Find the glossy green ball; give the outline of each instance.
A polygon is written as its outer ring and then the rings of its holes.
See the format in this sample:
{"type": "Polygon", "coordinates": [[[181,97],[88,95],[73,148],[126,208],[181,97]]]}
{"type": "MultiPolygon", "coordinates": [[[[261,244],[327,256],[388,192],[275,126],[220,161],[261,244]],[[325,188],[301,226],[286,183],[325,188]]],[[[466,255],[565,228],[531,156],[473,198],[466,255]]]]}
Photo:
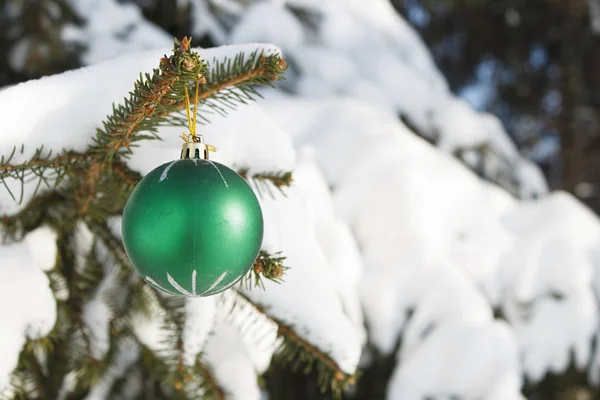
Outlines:
{"type": "Polygon", "coordinates": [[[206,296],[219,293],[232,286],[247,273],[259,253],[263,237],[263,217],[258,200],[247,182],[233,170],[219,163],[196,158],[179,160],[163,164],[144,177],[134,189],[124,209],[122,224],[122,234],[125,249],[134,267],[149,284],[155,288],[171,294],[191,296],[206,296]]]}

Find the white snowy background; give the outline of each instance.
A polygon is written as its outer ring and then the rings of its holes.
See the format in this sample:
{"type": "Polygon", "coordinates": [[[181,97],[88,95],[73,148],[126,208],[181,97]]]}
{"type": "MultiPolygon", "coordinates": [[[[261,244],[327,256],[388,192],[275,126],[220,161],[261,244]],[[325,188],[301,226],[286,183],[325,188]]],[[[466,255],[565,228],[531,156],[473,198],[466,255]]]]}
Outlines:
{"type": "MultiPolygon", "coordinates": [[[[571,362],[600,384],[600,359],[592,350],[592,339],[599,337],[597,299],[600,295],[600,223],[596,217],[567,192],[549,193],[541,171],[520,155],[496,116],[478,112],[451,93],[421,40],[386,0],[359,1],[286,0],[254,2],[191,0],[195,37],[206,33],[217,43],[229,46],[199,51],[207,61],[262,47],[266,52],[281,51],[291,64],[285,91],[264,91],[266,99],[234,111],[226,118],[210,114],[211,124],[201,128],[207,142],[220,148],[213,158],[234,167],[250,167],[253,171],[294,170],[294,183],[285,196],[262,198],[266,227],[264,248],[285,253],[289,270],[283,285],[267,284],[266,291],[253,290],[245,294],[332,357],[347,374],[369,363],[366,342],[383,354],[392,354],[401,335],[397,363],[387,389],[387,399],[449,398],[500,400],[522,399],[521,387],[525,378],[537,382],[548,372],[562,373],[571,362]],[[513,182],[518,197],[478,176],[470,169],[484,159],[484,176],[495,182],[513,182]],[[401,114],[420,135],[438,144],[428,143],[400,121],[401,114]],[[475,151],[483,145],[493,150],[491,159],[475,151]],[[208,5],[221,11],[219,18],[208,12],[208,5]],[[464,156],[462,162],[453,155],[459,149],[464,156]],[[494,318],[494,309],[504,318],[494,318]]],[[[1,123],[0,154],[8,154],[15,144],[25,143],[24,161],[42,143],[46,148],[84,150],[100,122],[129,91],[141,71],[150,71],[172,46],[172,37],[146,21],[136,7],[111,0],[72,0],[72,4],[87,21],[83,28],[65,27],[64,40],[82,41],[89,46],[84,58],[89,67],[12,87],[0,92],[1,123]]],[[[244,325],[245,307],[230,315],[220,312],[235,300],[233,293],[187,301],[186,358],[190,363],[200,351],[232,398],[248,400],[261,398],[256,376],[267,369],[276,344],[276,326],[267,321],[252,330],[244,325]]],[[[55,305],[44,271],[53,266],[55,236],[44,226],[18,244],[0,246],[0,262],[7,271],[0,283],[0,389],[9,390],[9,378],[26,338],[44,337],[55,323],[55,305]],[[14,309],[14,299],[19,297],[22,308],[14,309]]],[[[162,129],[163,142],[146,142],[135,151],[129,165],[144,175],[160,164],[179,157],[180,129],[162,129]]],[[[87,321],[93,328],[97,355],[107,351],[109,313],[100,292],[85,309],[87,321]]],[[[104,399],[112,381],[140,356],[135,344],[124,347],[114,365],[87,399],[104,399]]],[[[159,351],[161,344],[158,320],[140,318],[137,333],[142,342],[159,351]]],[[[12,214],[20,208],[3,189],[0,193],[0,214],[12,214]]],[[[79,245],[83,252],[90,247],[92,234],[82,224],[79,245]]],[[[114,220],[111,226],[118,235],[120,220],[114,220]]],[[[25,187],[25,204],[34,188],[25,187]]],[[[110,273],[101,287],[110,287],[110,273]]]]}

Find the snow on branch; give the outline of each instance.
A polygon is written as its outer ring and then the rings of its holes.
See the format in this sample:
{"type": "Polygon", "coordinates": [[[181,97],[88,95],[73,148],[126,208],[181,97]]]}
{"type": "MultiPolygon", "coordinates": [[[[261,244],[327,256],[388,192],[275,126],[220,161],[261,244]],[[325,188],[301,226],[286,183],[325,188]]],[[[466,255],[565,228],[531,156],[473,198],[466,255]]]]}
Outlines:
{"type": "MultiPolygon", "coordinates": [[[[102,124],[103,128],[97,130],[93,142],[82,152],[67,150],[58,155],[53,155],[54,149],[45,153],[43,145],[36,144],[36,150],[28,160],[20,161],[27,153],[22,144],[19,153],[14,145],[11,153],[0,159],[0,179],[14,200],[22,201],[36,195],[39,188],[56,186],[68,175],[72,175],[79,171],[87,171],[79,178],[80,193],[79,210],[81,214],[89,214],[97,188],[97,183],[111,166],[106,163],[131,154],[130,146],[137,141],[158,138],[157,131],[160,126],[178,124],[171,120],[185,107],[184,88],[193,89],[195,83],[199,84],[199,98],[202,104],[222,114],[236,104],[245,103],[259,95],[252,86],[259,85],[269,85],[282,77],[287,65],[278,52],[255,48],[248,55],[244,51],[214,59],[209,66],[191,47],[190,41],[186,37],[181,43],[177,42],[170,57],[162,57],[159,68],[155,68],[152,74],[141,75],[123,104],[115,106],[102,124]],[[32,175],[38,179],[35,189],[25,193],[24,186],[32,175]],[[15,182],[19,183],[19,193],[15,194],[11,189],[15,182]]],[[[117,173],[123,175],[124,170],[119,166],[117,173]]]]}
{"type": "Polygon", "coordinates": [[[356,382],[357,373],[351,374],[344,372],[341,368],[328,354],[309,342],[300,335],[295,328],[270,314],[268,309],[257,304],[241,292],[236,292],[236,303],[250,304],[256,312],[267,318],[277,325],[277,334],[280,339],[279,347],[276,351],[274,360],[281,365],[291,365],[294,370],[301,369],[304,373],[308,373],[315,369],[317,373],[319,387],[323,393],[329,389],[336,398],[340,397],[343,391],[347,390],[349,386],[356,382]]]}

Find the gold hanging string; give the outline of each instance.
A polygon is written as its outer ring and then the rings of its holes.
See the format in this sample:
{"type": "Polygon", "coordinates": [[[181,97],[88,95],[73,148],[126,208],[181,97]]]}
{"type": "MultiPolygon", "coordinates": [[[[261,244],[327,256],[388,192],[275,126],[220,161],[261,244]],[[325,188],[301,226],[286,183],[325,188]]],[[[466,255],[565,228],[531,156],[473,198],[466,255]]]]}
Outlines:
{"type": "Polygon", "coordinates": [[[188,143],[192,142],[197,143],[203,143],[206,149],[211,152],[214,152],[218,150],[215,146],[209,144],[205,144],[202,140],[197,137],[197,120],[199,100],[199,87],[201,81],[197,80],[195,86],[195,99],[193,112],[193,118],[192,115],[191,107],[187,85],[187,83],[184,87],[184,91],[186,112],[188,124],[189,134],[182,133],[180,137],[182,138],[184,142],[188,143]]]}
{"type": "MultiPolygon", "coordinates": [[[[187,84],[184,85],[184,92],[186,112],[188,124],[188,128],[194,142],[198,141],[197,140],[196,130],[197,124],[197,119],[199,99],[199,81],[196,81],[195,88],[195,99],[193,113],[193,119],[191,113],[191,107],[187,84]]],[[[185,134],[182,134],[181,136],[187,143],[187,138],[185,134]]]]}
{"type": "Polygon", "coordinates": [[[193,134],[194,138],[196,136],[197,118],[198,113],[199,97],[199,82],[197,79],[195,87],[195,101],[194,106],[193,127],[193,134]]]}

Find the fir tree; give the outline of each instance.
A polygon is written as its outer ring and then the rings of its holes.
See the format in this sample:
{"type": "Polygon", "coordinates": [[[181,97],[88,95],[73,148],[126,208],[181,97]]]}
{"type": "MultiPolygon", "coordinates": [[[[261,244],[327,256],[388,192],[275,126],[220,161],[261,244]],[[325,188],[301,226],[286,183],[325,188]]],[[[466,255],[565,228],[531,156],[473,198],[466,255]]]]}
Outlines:
{"type": "MultiPolygon", "coordinates": [[[[158,127],[185,125],[186,94],[198,87],[198,97],[203,106],[221,113],[258,97],[255,86],[268,86],[283,78],[287,62],[277,54],[268,55],[258,51],[224,60],[203,60],[192,48],[186,37],[180,42],[176,41],[172,54],[162,58],[152,74],[141,75],[122,104],[116,105],[96,132],[94,140],[84,152],[66,150],[57,154],[43,148],[37,149],[34,156],[24,162],[13,162],[23,147],[17,146],[0,160],[0,179],[10,191],[7,180],[15,179],[25,185],[36,179],[38,193],[18,214],[2,216],[5,243],[19,241],[40,226],[48,226],[56,233],[58,252],[55,266],[47,272],[57,301],[58,313],[56,324],[48,337],[28,341],[22,351],[7,397],[33,399],[84,398],[103,377],[112,373],[124,350],[134,348],[141,355],[124,369],[107,390],[108,399],[129,398],[133,380],[143,383],[136,396],[141,399],[224,399],[226,394],[201,353],[191,365],[184,360],[184,333],[186,318],[186,302],[181,298],[160,293],[149,286],[134,272],[120,239],[112,227],[112,221],[121,215],[129,194],[142,177],[125,163],[140,141],[159,139],[158,127]],[[82,311],[99,295],[106,297],[111,317],[109,348],[102,352],[95,348],[90,336],[92,330],[82,311]],[[140,314],[159,319],[164,333],[164,351],[157,353],[143,343],[137,335],[134,326],[140,314]],[[114,274],[114,284],[108,289],[103,287],[104,278],[114,274]],[[91,240],[82,250],[80,236],[86,231],[91,240]]],[[[315,370],[320,388],[337,396],[356,378],[342,371],[327,353],[305,339],[302,334],[234,288],[217,300],[234,316],[244,315],[250,324],[260,321],[274,326],[279,338],[276,356],[278,368],[289,365],[307,372],[315,370]]],[[[272,254],[263,249],[242,284],[260,291],[264,289],[263,279],[267,279],[284,284],[285,254],[272,254]]],[[[284,171],[254,173],[242,168],[239,173],[264,196],[274,189],[284,192],[292,180],[292,173],[284,171]]],[[[10,192],[16,202],[22,200],[22,193],[10,192]]]]}

